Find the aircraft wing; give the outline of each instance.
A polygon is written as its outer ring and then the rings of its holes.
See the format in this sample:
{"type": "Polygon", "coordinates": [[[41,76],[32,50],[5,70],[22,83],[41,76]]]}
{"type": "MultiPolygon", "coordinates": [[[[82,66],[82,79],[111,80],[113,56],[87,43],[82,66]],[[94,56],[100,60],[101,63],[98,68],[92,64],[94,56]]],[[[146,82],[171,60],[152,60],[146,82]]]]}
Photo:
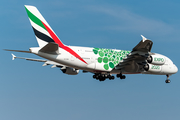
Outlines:
{"type": "Polygon", "coordinates": [[[47,60],[37,59],[30,58],[18,57],[13,54],[12,55],[12,60],[16,59],[16,58],[20,59],[24,59],[30,61],[43,62],[44,62],[43,66],[52,65],[53,65],[51,68],[57,67],[64,68],[65,66],[56,62],[47,60]]]}
{"type": "Polygon", "coordinates": [[[121,72],[132,73],[138,73],[144,71],[144,70],[143,66],[147,64],[147,60],[148,56],[152,53],[150,53],[153,43],[151,40],[149,40],[143,36],[141,35],[143,39],[143,40],[138,43],[132,50],[132,52],[125,57],[115,68],[116,69],[123,71],[121,72]]]}

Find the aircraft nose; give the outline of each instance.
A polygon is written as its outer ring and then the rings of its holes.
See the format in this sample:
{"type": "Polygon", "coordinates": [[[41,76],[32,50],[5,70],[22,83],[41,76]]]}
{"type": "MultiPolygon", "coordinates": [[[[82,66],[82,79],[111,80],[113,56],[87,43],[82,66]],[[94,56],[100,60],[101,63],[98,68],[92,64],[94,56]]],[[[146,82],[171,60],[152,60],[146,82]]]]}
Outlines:
{"type": "Polygon", "coordinates": [[[178,69],[176,65],[174,65],[174,73],[177,73],[178,71],[178,69]]]}

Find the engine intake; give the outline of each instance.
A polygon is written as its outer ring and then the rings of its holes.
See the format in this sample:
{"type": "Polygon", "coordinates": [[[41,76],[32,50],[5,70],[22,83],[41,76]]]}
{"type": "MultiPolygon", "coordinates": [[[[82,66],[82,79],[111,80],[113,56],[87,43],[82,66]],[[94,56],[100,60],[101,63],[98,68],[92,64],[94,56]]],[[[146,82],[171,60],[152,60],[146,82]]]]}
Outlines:
{"type": "Polygon", "coordinates": [[[80,71],[74,68],[72,68],[66,67],[65,69],[61,69],[62,72],[69,75],[77,75],[79,72],[80,71]]]}
{"type": "Polygon", "coordinates": [[[150,64],[146,64],[145,66],[144,64],[144,70],[150,72],[155,72],[156,73],[161,72],[162,68],[162,66],[150,64]]]}
{"type": "Polygon", "coordinates": [[[163,65],[164,64],[166,60],[164,56],[160,55],[152,55],[147,58],[147,62],[155,65],[163,65]]]}

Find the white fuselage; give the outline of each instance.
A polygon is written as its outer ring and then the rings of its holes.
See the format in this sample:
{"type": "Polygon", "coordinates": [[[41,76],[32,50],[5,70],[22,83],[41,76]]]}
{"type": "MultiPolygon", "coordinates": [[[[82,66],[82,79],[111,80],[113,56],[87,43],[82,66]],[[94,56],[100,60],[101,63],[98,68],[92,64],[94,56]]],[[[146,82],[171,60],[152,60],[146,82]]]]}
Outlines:
{"type": "Polygon", "coordinates": [[[97,48],[85,47],[67,46],[70,48],[80,56],[85,62],[82,61],[78,58],[74,56],[68,52],[61,48],[59,48],[59,54],[50,54],[46,53],[40,52],[39,53],[40,47],[32,48],[30,48],[30,51],[35,54],[46,59],[65,65],[65,66],[83,70],[95,73],[103,73],[118,74],[123,72],[123,74],[136,74],[141,73],[146,74],[169,75],[176,73],[178,70],[177,68],[169,58],[165,56],[158,54],[156,54],[164,57],[165,61],[163,64],[149,64],[149,69],[148,71],[136,72],[131,72],[120,70],[116,70],[115,67],[117,65],[122,61],[122,59],[126,57],[130,52],[130,51],[110,49],[101,49],[97,48]]]}

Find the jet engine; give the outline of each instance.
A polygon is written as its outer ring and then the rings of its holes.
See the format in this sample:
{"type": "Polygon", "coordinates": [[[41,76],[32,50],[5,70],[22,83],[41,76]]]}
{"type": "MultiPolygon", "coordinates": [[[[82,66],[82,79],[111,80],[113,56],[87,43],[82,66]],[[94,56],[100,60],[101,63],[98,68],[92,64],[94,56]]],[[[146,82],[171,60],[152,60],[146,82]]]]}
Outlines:
{"type": "Polygon", "coordinates": [[[157,54],[156,55],[152,55],[147,58],[147,62],[155,65],[163,65],[164,64],[166,60],[164,56],[157,54]]]}
{"type": "Polygon", "coordinates": [[[60,70],[64,73],[70,75],[76,75],[80,72],[79,71],[78,69],[66,67],[66,68],[60,70]]]}
{"type": "Polygon", "coordinates": [[[144,70],[150,72],[158,73],[161,72],[162,68],[162,66],[150,64],[146,64],[145,66],[144,64],[144,70]]]}

